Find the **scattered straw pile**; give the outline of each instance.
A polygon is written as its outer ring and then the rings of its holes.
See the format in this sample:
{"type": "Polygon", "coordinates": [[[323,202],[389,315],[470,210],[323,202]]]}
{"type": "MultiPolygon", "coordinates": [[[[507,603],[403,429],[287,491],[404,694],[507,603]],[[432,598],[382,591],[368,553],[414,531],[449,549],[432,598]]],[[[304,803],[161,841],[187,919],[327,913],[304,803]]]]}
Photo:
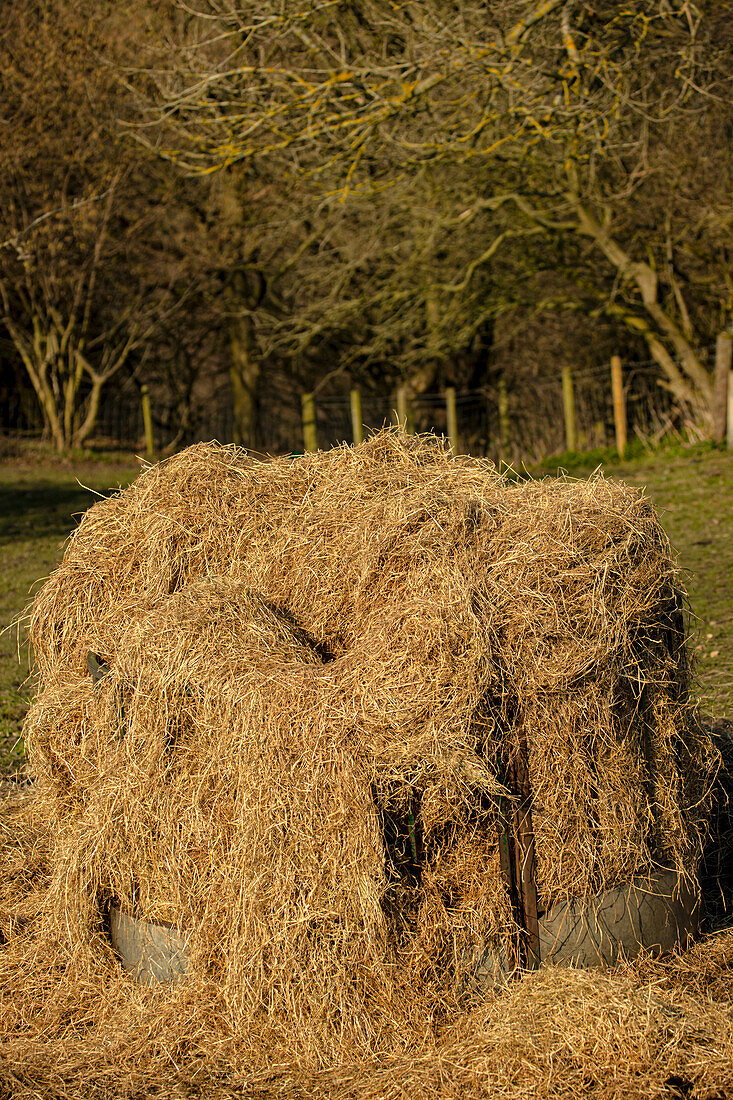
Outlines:
{"type": "MultiPolygon", "coordinates": [[[[632,1059],[641,1094],[651,1095],[665,1065],[721,1088],[731,1044],[731,1013],[695,991],[682,961],[610,975],[549,971],[531,976],[502,998],[489,995],[467,1015],[466,976],[486,942],[513,943],[514,919],[499,865],[496,822],[506,762],[526,738],[533,794],[540,905],[600,890],[665,865],[693,875],[704,835],[715,752],[688,699],[688,673],[679,617],[683,591],[665,538],[650,506],[636,491],[601,480],[510,485],[488,464],[449,457],[438,442],[385,432],[359,447],[263,464],[232,448],[203,444],[143,473],[129,489],[91,507],[30,611],[40,688],[25,727],[36,784],[21,805],[7,805],[0,912],[6,914],[0,961],[0,1052],[13,1095],[142,1095],[373,1096],[576,1095],[582,1087],[608,1097],[629,1086],[618,1052],[632,1059]],[[172,989],[140,989],[122,974],[105,938],[104,911],[112,899],[137,916],[177,925],[190,936],[190,979],[172,989]],[[91,650],[110,670],[95,689],[85,663],[91,650]],[[709,1039],[717,1052],[704,1067],[701,1051],[709,1039]],[[677,1009],[696,1021],[693,1038],[677,1009]]],[[[711,980],[730,966],[733,948],[724,940],[699,957],[711,980]]]]}

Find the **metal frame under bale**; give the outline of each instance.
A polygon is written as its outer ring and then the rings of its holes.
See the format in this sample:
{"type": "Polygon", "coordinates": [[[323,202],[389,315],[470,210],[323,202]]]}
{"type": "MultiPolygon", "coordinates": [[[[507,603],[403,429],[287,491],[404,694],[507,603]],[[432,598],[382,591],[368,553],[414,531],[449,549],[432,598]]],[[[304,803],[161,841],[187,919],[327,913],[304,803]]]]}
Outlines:
{"type": "MultiPolygon", "coordinates": [[[[528,965],[531,970],[542,964],[596,967],[633,959],[642,951],[658,955],[678,949],[686,949],[700,931],[700,903],[697,891],[691,888],[688,881],[673,871],[660,871],[625,887],[616,887],[592,898],[575,900],[555,906],[538,918],[536,950],[528,965]]],[[[125,970],[140,983],[147,985],[179,981],[188,973],[188,938],[177,929],[152,923],[125,913],[119,906],[110,905],[110,941],[125,970]]],[[[516,973],[499,947],[490,944],[471,969],[466,989],[478,993],[499,986],[516,973]]]]}
{"type": "MultiPolygon", "coordinates": [[[[700,901],[698,891],[683,877],[673,871],[659,871],[625,886],[615,887],[591,898],[578,899],[556,905],[538,918],[537,965],[569,965],[579,967],[608,966],[637,957],[642,950],[657,956],[677,949],[686,950],[700,931],[700,901]]],[[[513,972],[502,949],[490,944],[475,964],[467,984],[472,991],[479,991],[501,986],[513,972]]]]}

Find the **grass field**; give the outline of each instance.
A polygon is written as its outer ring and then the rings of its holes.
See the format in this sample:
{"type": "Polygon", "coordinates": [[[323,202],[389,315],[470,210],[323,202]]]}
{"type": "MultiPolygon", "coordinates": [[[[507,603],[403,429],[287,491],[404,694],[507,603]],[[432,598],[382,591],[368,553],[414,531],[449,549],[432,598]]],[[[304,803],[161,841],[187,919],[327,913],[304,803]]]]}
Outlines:
{"type": "MultiPolygon", "coordinates": [[[[50,573],[63,551],[63,542],[84,510],[94,502],[96,495],[129,483],[141,466],[132,456],[93,461],[88,457],[63,463],[44,457],[25,461],[16,458],[0,464],[0,629],[6,628],[0,636],[0,771],[13,771],[24,763],[21,728],[30,690],[28,653],[23,647],[23,632],[7,629],[20,613],[37,585],[50,573]]],[[[728,583],[733,563],[733,455],[713,448],[702,447],[683,450],[658,452],[625,464],[606,464],[605,474],[645,488],[657,508],[685,572],[693,616],[691,626],[697,662],[698,692],[706,711],[718,717],[733,718],[733,602],[728,583]]],[[[593,468],[574,459],[571,476],[587,476],[593,468]]]]}
{"type": "Polygon", "coordinates": [[[29,654],[23,644],[23,633],[11,627],[39,583],[51,572],[62,554],[64,541],[81,515],[97,498],[95,494],[129,483],[137,474],[140,465],[131,457],[123,463],[82,460],[63,464],[49,460],[26,462],[15,460],[0,464],[0,646],[0,771],[13,771],[23,764],[24,756],[20,733],[31,687],[29,681],[29,654]]]}

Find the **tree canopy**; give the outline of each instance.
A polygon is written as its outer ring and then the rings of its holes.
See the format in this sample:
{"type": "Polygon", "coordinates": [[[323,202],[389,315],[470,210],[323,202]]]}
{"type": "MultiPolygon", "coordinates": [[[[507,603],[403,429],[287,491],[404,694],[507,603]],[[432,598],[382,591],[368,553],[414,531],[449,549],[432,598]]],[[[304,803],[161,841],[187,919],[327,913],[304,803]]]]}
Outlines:
{"type": "Polygon", "coordinates": [[[610,330],[656,359],[669,389],[704,422],[709,417],[714,388],[708,350],[733,308],[732,3],[644,0],[634,5],[574,0],[467,0],[263,0],[136,0],[130,8],[88,2],[20,0],[4,23],[3,81],[9,92],[1,129],[0,178],[8,200],[0,217],[0,288],[4,327],[33,387],[58,447],[82,441],[93,427],[101,389],[124,375],[152,370],[189,418],[197,376],[226,366],[239,441],[254,442],[261,388],[284,371],[306,389],[337,373],[404,383],[415,392],[477,376],[501,361],[494,343],[502,319],[562,315],[610,330]]]}
{"type": "MultiPolygon", "coordinates": [[[[432,263],[441,278],[424,287],[426,301],[469,295],[480,271],[516,238],[541,233],[550,243],[565,234],[579,239],[578,264],[595,270],[594,306],[642,335],[678,396],[705,408],[711,399],[712,382],[703,353],[715,324],[723,324],[730,309],[731,162],[717,144],[730,131],[731,41],[730,5],[650,0],[626,8],[613,3],[508,0],[488,6],[482,3],[298,2],[259,4],[199,0],[171,47],[170,64],[157,75],[157,123],[164,131],[164,154],[189,171],[208,173],[238,165],[252,182],[266,179],[286,193],[297,186],[302,211],[319,210],[324,238],[344,216],[339,205],[369,203],[373,224],[390,225],[389,244],[410,239],[425,264],[425,233],[415,226],[421,209],[434,237],[455,238],[439,248],[454,255],[450,268],[432,263]],[[703,273],[694,261],[701,233],[710,262],[703,273]],[[708,155],[696,155],[701,138],[708,155]]],[[[398,291],[382,275],[379,292],[394,308],[398,291]]],[[[407,291],[402,261],[396,283],[407,291]]]]}

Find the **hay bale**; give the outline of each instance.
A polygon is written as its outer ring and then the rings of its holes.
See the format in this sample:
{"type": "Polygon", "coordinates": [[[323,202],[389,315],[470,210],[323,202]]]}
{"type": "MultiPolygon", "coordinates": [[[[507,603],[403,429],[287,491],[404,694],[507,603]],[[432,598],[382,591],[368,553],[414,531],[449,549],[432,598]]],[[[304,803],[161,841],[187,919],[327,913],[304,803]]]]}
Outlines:
{"type": "MultiPolygon", "coordinates": [[[[248,587],[286,615],[328,664],[315,676],[311,699],[303,695],[301,719],[321,708],[321,719],[367,770],[381,809],[405,810],[419,804],[423,840],[433,877],[444,850],[452,853],[458,838],[441,839],[448,829],[487,836],[492,800],[502,787],[495,762],[521,727],[529,742],[541,903],[608,888],[660,863],[688,870],[698,849],[711,751],[688,700],[685,650],[673,621],[682,593],[664,535],[648,503],[635,491],[603,481],[508,486],[486,463],[452,460],[436,443],[384,434],[357,449],[261,464],[229,448],[201,445],[142,475],[128,491],[92,508],[71,541],[62,565],[35,601],[31,637],[47,682],[27,726],[33,755],[53,785],[70,750],[77,782],[83,782],[85,753],[78,753],[79,705],[92,698],[84,660],[89,649],[102,654],[129,691],[147,667],[141,640],[152,631],[139,606],[166,621],[168,599],[213,576],[221,579],[216,613],[203,599],[190,634],[184,622],[167,625],[171,649],[158,655],[157,677],[177,683],[197,630],[209,622],[208,646],[200,652],[200,681],[239,680],[264,659],[245,639],[218,635],[230,584],[248,587]],[[53,708],[56,691],[67,729],[57,720],[48,739],[34,716],[53,708]]],[[[129,704],[131,720],[150,728],[147,736],[170,741],[170,722],[185,721],[192,704],[166,696],[139,714],[134,699],[129,704]]],[[[119,719],[111,712],[90,721],[96,731],[112,728],[119,719]]]]}
{"type": "Polygon", "coordinates": [[[594,894],[667,867],[693,879],[703,839],[716,753],[689,697],[689,671],[680,619],[684,591],[664,533],[642,494],[604,479],[510,484],[485,462],[450,457],[439,442],[385,431],[358,447],[262,463],[231,447],[199,445],[143,473],[132,487],[91,507],[31,608],[31,634],[39,671],[39,691],[25,723],[38,801],[54,841],[43,918],[54,939],[92,974],[116,972],[104,935],[103,908],[113,900],[134,916],[175,925],[189,936],[191,983],[209,1003],[225,998],[228,1018],[324,1064],[339,1051],[411,1042],[410,1007],[419,1000],[426,1021],[456,1002],[474,960],[490,941],[515,950],[515,912],[500,866],[497,824],[508,793],[505,763],[527,742],[541,907],[594,894]],[[90,650],[111,670],[95,689],[85,663],[90,650]]]}
{"type": "Polygon", "coordinates": [[[6,782],[0,785],[0,945],[9,944],[33,926],[48,891],[51,852],[51,838],[45,814],[31,790],[17,787],[16,783],[6,782]]]}

